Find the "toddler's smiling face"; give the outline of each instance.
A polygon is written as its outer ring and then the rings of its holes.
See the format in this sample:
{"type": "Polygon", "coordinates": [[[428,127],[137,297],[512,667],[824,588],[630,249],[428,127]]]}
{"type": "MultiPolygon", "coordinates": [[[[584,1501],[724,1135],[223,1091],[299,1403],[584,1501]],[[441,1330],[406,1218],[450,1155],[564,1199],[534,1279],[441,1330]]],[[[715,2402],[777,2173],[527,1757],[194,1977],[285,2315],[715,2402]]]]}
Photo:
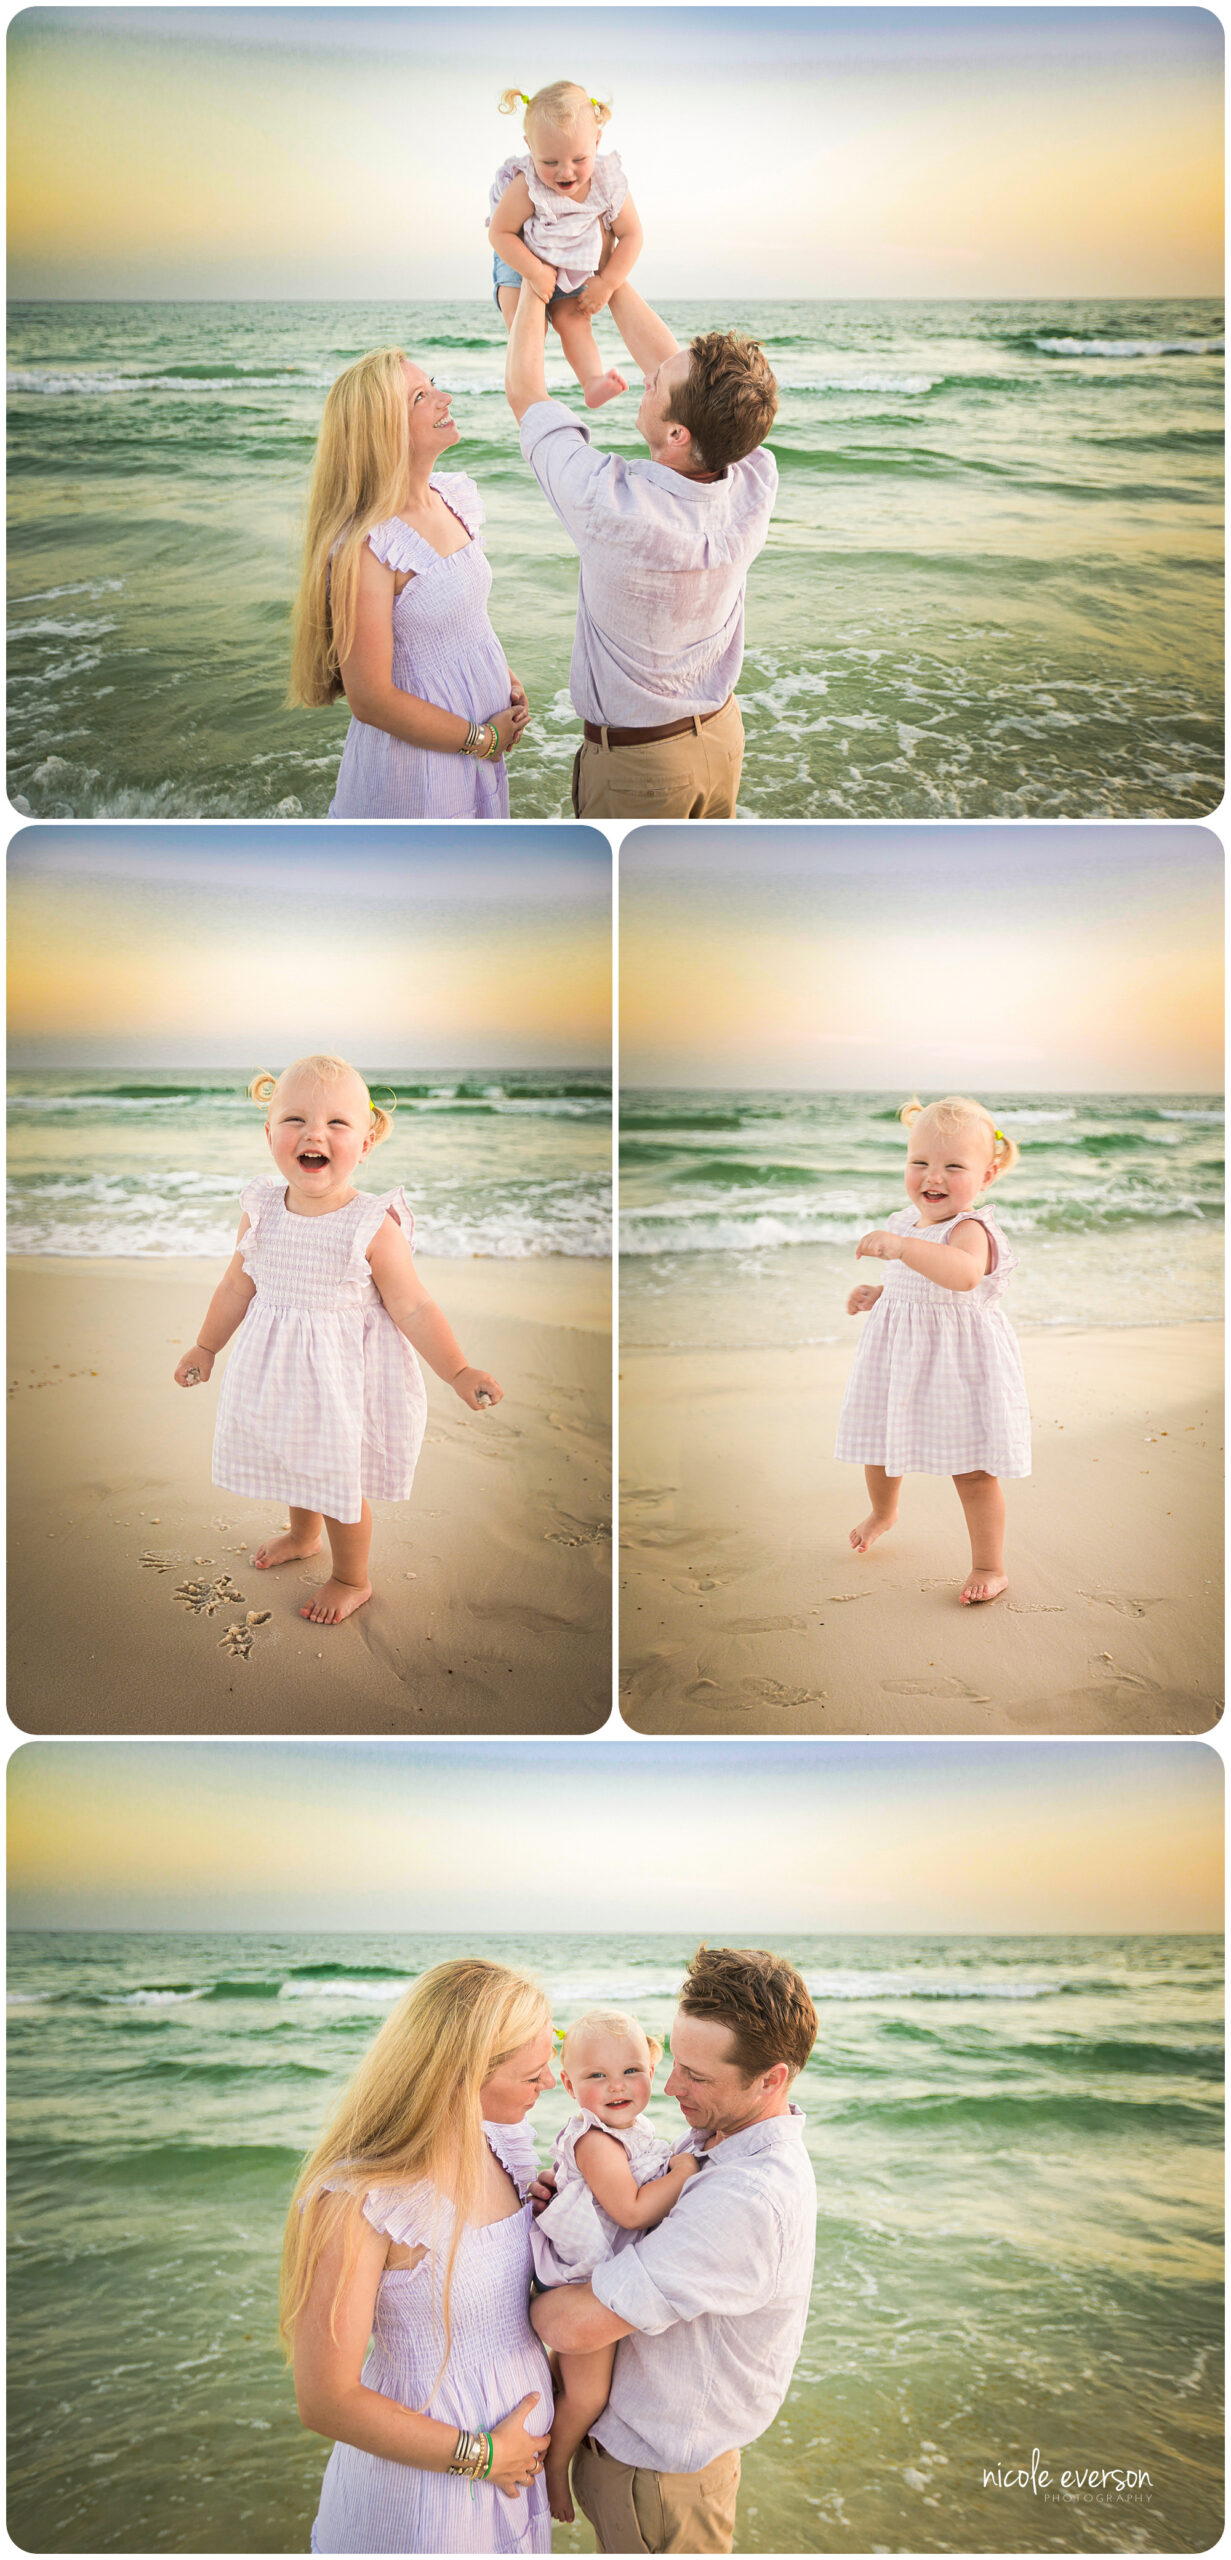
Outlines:
{"type": "Polygon", "coordinates": [[[337,1193],[349,1198],[354,1172],[373,1144],[370,1108],[365,1088],[357,1077],[346,1077],[324,1084],[302,1074],[286,1079],[275,1092],[265,1130],[276,1167],[291,1190],[316,1206],[329,1206],[337,1193]]]}
{"type": "Polygon", "coordinates": [[[614,2129],[627,2130],[648,2103],[653,2083],[653,2065],[646,2037],[637,2030],[584,2028],[569,2037],[560,2067],[560,2077],[577,2103],[614,2129]]]}
{"type": "Polygon", "coordinates": [[[908,1198],[918,1208],[923,1225],[940,1224],[970,1209],[996,1173],[996,1165],[987,1160],[985,1135],[977,1122],[941,1130],[923,1113],[911,1127],[905,1181],[908,1198]]]}
{"type": "Polygon", "coordinates": [[[526,137],[536,172],[545,185],[575,201],[585,201],[597,158],[598,128],[594,118],[582,118],[567,130],[535,127],[526,137]]]}

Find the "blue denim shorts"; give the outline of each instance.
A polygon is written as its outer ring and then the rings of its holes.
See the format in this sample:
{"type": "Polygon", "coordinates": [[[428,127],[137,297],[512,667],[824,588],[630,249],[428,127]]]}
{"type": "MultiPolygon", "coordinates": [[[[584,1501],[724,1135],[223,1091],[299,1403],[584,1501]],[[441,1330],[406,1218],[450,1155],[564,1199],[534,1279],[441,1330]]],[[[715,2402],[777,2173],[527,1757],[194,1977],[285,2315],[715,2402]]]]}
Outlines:
{"type": "MultiPolygon", "coordinates": [[[[499,291],[502,286],[511,286],[520,289],[525,280],[520,274],[498,255],[493,253],[493,299],[499,309],[499,291]]],[[[566,292],[557,287],[548,306],[549,310],[576,300],[585,289],[584,285],[566,292]]]]}

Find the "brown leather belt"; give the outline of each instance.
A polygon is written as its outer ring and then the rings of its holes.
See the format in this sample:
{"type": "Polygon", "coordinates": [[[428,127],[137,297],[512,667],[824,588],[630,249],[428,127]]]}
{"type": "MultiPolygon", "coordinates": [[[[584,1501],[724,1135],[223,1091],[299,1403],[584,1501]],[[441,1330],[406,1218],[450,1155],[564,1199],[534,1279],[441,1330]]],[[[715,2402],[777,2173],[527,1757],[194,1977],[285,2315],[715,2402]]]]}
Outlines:
{"type": "Polygon", "coordinates": [[[695,718],[700,727],[717,718],[728,708],[733,697],[728,695],[727,701],[716,710],[702,715],[693,715],[665,724],[641,728],[602,727],[587,720],[582,725],[587,742],[614,747],[634,746],[664,741],[693,730],[695,718]]]}

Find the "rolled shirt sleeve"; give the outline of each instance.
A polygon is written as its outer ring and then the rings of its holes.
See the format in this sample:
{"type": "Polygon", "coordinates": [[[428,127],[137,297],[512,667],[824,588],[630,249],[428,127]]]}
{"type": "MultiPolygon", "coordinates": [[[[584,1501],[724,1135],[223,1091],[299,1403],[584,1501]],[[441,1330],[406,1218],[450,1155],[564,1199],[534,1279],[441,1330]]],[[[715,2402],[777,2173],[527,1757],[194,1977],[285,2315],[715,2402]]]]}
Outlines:
{"type": "Polygon", "coordinates": [[[707,2168],[686,2186],[662,2224],[594,2270],[590,2283],[597,2298],[640,2333],[653,2336],[705,2314],[729,2318],[759,2310],[774,2299],[780,2283],[782,2236],[773,2207],[763,2193],[732,2194],[728,2186],[720,2193],[707,2168]]]}
{"type": "Polygon", "coordinates": [[[520,431],[522,454],[536,475],[551,507],[576,543],[585,530],[597,483],[610,468],[612,457],[593,451],[588,427],[562,402],[549,399],[533,403],[523,414],[520,431]]]}

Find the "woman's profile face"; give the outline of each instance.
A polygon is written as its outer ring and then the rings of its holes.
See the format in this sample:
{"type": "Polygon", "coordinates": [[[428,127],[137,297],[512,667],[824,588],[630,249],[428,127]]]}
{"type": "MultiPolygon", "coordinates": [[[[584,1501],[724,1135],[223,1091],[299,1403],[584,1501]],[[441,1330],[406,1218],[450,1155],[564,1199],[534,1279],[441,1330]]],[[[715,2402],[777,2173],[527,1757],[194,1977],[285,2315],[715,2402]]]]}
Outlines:
{"type": "Polygon", "coordinates": [[[450,413],[452,394],[437,387],[423,368],[405,358],[403,368],[406,385],[409,446],[412,457],[433,461],[437,454],[459,440],[459,431],[450,413]]]}
{"type": "Polygon", "coordinates": [[[555,2085],[555,2076],[550,2066],[553,2047],[553,2033],[548,2026],[535,2040],[520,2048],[495,2069],[480,2091],[480,2108],[483,2119],[496,2123],[513,2123],[521,2121],[543,2091],[555,2085]]]}

